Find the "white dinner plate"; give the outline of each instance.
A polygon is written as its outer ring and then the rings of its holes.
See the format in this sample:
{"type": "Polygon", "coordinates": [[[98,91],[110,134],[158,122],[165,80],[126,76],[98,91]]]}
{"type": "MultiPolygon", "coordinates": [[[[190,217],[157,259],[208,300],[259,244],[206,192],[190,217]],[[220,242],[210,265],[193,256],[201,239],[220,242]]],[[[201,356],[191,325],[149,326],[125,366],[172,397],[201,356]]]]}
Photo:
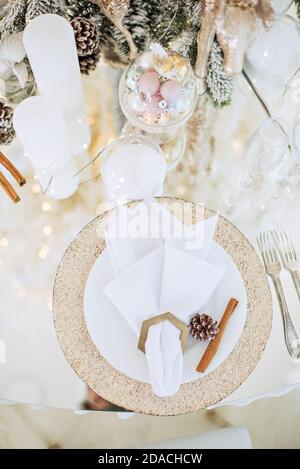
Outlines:
{"type": "MultiPolygon", "coordinates": [[[[138,337],[118,310],[104,294],[102,290],[114,277],[113,271],[108,251],[106,248],[95,262],[88,277],[84,297],[84,305],[85,319],[90,336],[101,354],[115,369],[132,378],[142,382],[151,383],[145,356],[137,347],[138,337]]],[[[208,302],[200,311],[209,314],[216,320],[220,320],[229,299],[234,296],[239,302],[237,307],[228,324],[217,352],[205,373],[200,374],[194,370],[207,346],[208,342],[202,343],[189,337],[183,361],[183,383],[191,382],[204,376],[212,371],[226,359],[233,349],[241,336],[245,324],[247,313],[247,303],[246,292],[241,275],[231,258],[220,245],[213,241],[208,258],[213,262],[217,259],[226,265],[226,273],[208,302]]]]}

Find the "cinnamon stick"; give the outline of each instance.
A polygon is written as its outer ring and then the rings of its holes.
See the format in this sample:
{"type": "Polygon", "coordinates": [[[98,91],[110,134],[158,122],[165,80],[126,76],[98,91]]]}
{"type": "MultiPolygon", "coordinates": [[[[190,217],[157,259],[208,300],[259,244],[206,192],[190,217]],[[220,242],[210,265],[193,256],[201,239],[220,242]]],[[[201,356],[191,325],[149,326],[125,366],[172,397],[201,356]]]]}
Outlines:
{"type": "Polygon", "coordinates": [[[14,203],[16,203],[20,201],[20,198],[12,186],[3,174],[3,173],[0,172],[0,184],[3,188],[7,194],[11,199],[14,203]]]}
{"type": "Polygon", "coordinates": [[[223,315],[219,324],[219,331],[215,338],[210,342],[205,351],[196,369],[196,371],[200,372],[204,372],[210,364],[216,353],[220,343],[227,324],[234,310],[238,303],[239,302],[235,298],[231,298],[228,303],[223,315]]]}
{"type": "Polygon", "coordinates": [[[0,164],[2,164],[10,173],[13,176],[20,186],[22,186],[26,183],[26,179],[24,177],[18,170],[5,155],[1,152],[0,153],[0,164]]]}

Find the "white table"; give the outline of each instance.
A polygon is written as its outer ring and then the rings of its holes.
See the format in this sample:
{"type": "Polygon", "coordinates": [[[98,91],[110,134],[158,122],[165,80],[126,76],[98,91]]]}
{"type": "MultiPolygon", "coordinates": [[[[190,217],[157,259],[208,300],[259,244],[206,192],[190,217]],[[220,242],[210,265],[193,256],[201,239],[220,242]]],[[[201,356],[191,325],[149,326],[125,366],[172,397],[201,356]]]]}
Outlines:
{"type": "MultiPolygon", "coordinates": [[[[39,326],[28,343],[24,345],[24,334],[20,334],[22,330],[14,328],[10,329],[9,346],[6,352],[8,362],[0,364],[1,373],[0,384],[0,398],[4,400],[13,400],[41,406],[75,408],[79,407],[85,396],[86,387],[69,366],[61,353],[50,317],[45,327],[39,326]],[[24,353],[28,353],[27,357],[22,357],[22,371],[17,372],[17,362],[24,353]],[[15,343],[16,348],[12,349],[10,345],[15,343]],[[38,353],[34,350],[38,346],[38,353]]],[[[293,363],[287,351],[284,340],[280,310],[271,284],[274,303],[274,311],[272,331],[265,351],[260,362],[254,371],[244,383],[232,394],[216,405],[246,405],[259,398],[276,396],[285,394],[300,386],[300,364],[293,363]]],[[[300,335],[300,304],[291,279],[288,273],[284,272],[282,278],[291,315],[298,332],[300,335]]],[[[295,230],[296,238],[300,239],[300,222],[295,230]]],[[[27,329],[26,334],[34,332],[27,329]]],[[[300,252],[300,241],[298,248],[300,252]]]]}
{"type": "MultiPolygon", "coordinates": [[[[254,371],[244,383],[233,393],[216,405],[247,405],[257,399],[265,397],[273,397],[285,394],[300,386],[300,363],[293,363],[285,345],[281,315],[275,292],[273,288],[272,282],[270,282],[273,300],[273,321],[271,334],[266,349],[263,354],[262,358],[254,371]]],[[[282,276],[282,281],[290,313],[297,331],[300,337],[300,303],[291,278],[287,272],[283,271],[282,276]]],[[[294,203],[293,209],[290,214],[293,224],[297,250],[300,254],[300,221],[297,216],[296,207],[297,203],[294,203]]],[[[252,235],[250,239],[258,251],[255,240],[255,236],[252,235]]]]}
{"type": "MultiPolygon", "coordinates": [[[[51,306],[47,300],[51,299],[53,279],[60,258],[68,244],[81,228],[96,215],[95,210],[103,198],[100,186],[86,185],[80,194],[91,201],[90,205],[66,208],[61,217],[60,207],[52,203],[51,212],[42,212],[41,207],[45,199],[40,195],[32,195],[34,181],[30,180],[22,191],[23,198],[21,204],[12,208],[8,201],[7,210],[1,205],[2,223],[6,221],[6,214],[20,220],[20,227],[14,232],[8,230],[9,244],[7,248],[0,249],[0,286],[2,301],[0,308],[0,399],[7,401],[18,401],[40,406],[61,407],[78,409],[86,394],[86,386],[68,365],[58,344],[52,320],[51,306]],[[50,247],[50,253],[46,260],[39,260],[37,254],[45,241],[50,247]],[[52,225],[54,229],[53,237],[45,238],[42,231],[45,225],[52,225]],[[19,284],[19,276],[28,283],[19,284]],[[56,243],[52,248],[51,239],[56,238],[56,243]],[[27,272],[22,271],[25,261],[27,266],[27,272]],[[33,220],[37,212],[41,215],[33,220]],[[34,273],[32,278],[26,274],[34,273]]],[[[272,331],[267,347],[257,367],[247,380],[231,395],[217,405],[245,405],[259,398],[282,395],[300,386],[300,364],[292,363],[284,342],[282,321],[277,301],[274,297],[274,317],[272,331]]],[[[224,141],[217,142],[219,153],[231,152],[228,142],[234,130],[234,124],[246,111],[251,117],[253,128],[240,139],[245,141],[263,117],[255,100],[249,109],[249,98],[239,96],[236,102],[236,113],[234,106],[225,111],[220,126],[224,134],[224,141]],[[226,132],[225,120],[232,129],[226,132]]],[[[300,336],[300,305],[290,277],[285,273],[283,277],[284,285],[292,318],[300,336]]],[[[300,201],[295,201],[288,215],[293,221],[298,251],[300,255],[300,222],[297,207],[300,201]]],[[[24,173],[25,159],[20,159],[20,148],[12,146],[7,153],[24,173]]],[[[263,226],[257,226],[256,231],[241,227],[245,234],[255,243],[255,236],[263,226]]],[[[7,234],[1,225],[0,232],[0,240],[7,234]]],[[[6,200],[2,197],[0,202],[5,204],[6,200]]],[[[239,143],[239,152],[244,147],[239,143]]],[[[268,227],[267,219],[264,226],[268,227]]]]}

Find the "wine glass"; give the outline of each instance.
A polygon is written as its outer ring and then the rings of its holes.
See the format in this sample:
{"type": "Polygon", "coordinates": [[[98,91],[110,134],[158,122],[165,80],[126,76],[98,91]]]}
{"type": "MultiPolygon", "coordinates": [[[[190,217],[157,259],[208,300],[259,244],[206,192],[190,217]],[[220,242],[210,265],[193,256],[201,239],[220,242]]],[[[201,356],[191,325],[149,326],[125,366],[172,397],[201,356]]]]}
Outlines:
{"type": "Polygon", "coordinates": [[[275,184],[284,196],[290,199],[294,199],[300,195],[300,112],[295,116],[292,135],[292,141],[290,146],[290,150],[279,167],[276,176],[275,184]]]}
{"type": "Polygon", "coordinates": [[[152,44],[149,50],[140,55],[124,72],[121,78],[119,88],[119,99],[121,108],[128,122],[124,128],[123,133],[133,133],[135,128],[142,134],[151,136],[159,145],[163,145],[165,154],[171,168],[175,166],[184,154],[185,144],[185,133],[183,127],[193,113],[197,98],[197,88],[195,74],[189,61],[180,55],[166,50],[159,44],[152,44]]]}
{"type": "Polygon", "coordinates": [[[101,162],[101,172],[107,193],[118,204],[122,204],[128,200],[143,199],[148,199],[157,194],[161,190],[166,174],[166,161],[163,153],[159,146],[147,137],[135,134],[121,137],[113,141],[110,145],[105,148],[101,162]]]}
{"type": "Polygon", "coordinates": [[[294,0],[271,0],[271,3],[273,8],[275,12],[279,14],[284,13],[288,10],[293,3],[294,0]]]}
{"type": "Polygon", "coordinates": [[[248,50],[246,58],[246,68],[250,75],[258,76],[271,83],[283,86],[289,81],[300,65],[300,27],[298,21],[288,15],[277,15],[269,29],[262,28],[252,43],[248,50]]]}
{"type": "Polygon", "coordinates": [[[254,205],[257,205],[258,193],[260,200],[260,206],[272,198],[278,198],[280,193],[277,181],[277,170],[282,163],[289,150],[289,144],[288,129],[284,121],[272,118],[268,118],[260,126],[249,140],[244,156],[244,165],[239,180],[240,189],[248,194],[254,205]]]}
{"type": "Polygon", "coordinates": [[[245,150],[244,159],[245,166],[252,175],[259,174],[266,174],[278,165],[281,161],[288,149],[289,144],[288,129],[286,124],[283,120],[274,118],[267,118],[254,133],[250,139],[245,150]]]}
{"type": "Polygon", "coordinates": [[[285,122],[278,119],[268,118],[261,125],[252,136],[249,141],[245,150],[244,157],[240,169],[238,170],[239,174],[234,177],[238,179],[238,185],[233,183],[225,189],[223,196],[222,209],[228,216],[237,217],[252,205],[257,210],[261,212],[265,210],[271,200],[277,198],[279,194],[279,188],[276,172],[278,168],[282,163],[289,148],[289,143],[288,130],[285,122]]]}

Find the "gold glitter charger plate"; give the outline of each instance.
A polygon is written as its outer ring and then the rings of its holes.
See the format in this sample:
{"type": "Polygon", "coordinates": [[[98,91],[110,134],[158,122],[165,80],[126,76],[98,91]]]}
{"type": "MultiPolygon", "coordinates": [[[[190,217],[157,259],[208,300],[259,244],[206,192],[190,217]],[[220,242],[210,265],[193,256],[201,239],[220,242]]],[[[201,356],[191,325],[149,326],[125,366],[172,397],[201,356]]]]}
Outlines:
{"type": "MultiPolygon", "coordinates": [[[[59,342],[69,364],[84,382],[99,395],[111,402],[132,411],[155,415],[178,415],[198,410],[214,404],[225,398],[240,386],[252,372],[258,363],[265,348],[270,333],[272,321],[272,299],[266,275],[262,264],[253,247],[244,235],[226,219],[220,215],[215,235],[215,241],[221,245],[230,256],[240,272],[244,283],[247,295],[247,319],[241,336],[230,355],[215,369],[209,374],[194,381],[183,384],[175,395],[167,398],[160,398],[154,395],[150,385],[133,379],[116,370],[101,355],[89,335],[84,314],[84,292],[88,276],[96,260],[106,247],[103,235],[104,227],[111,211],[102,214],[85,226],[68,247],[59,266],[54,284],[53,303],[54,322],[59,342]]],[[[194,203],[174,198],[163,197],[156,200],[168,207],[173,214],[182,220],[182,204],[188,204],[191,209],[184,212],[184,222],[190,225],[215,214],[210,209],[198,210],[200,206],[194,203]]]]}

